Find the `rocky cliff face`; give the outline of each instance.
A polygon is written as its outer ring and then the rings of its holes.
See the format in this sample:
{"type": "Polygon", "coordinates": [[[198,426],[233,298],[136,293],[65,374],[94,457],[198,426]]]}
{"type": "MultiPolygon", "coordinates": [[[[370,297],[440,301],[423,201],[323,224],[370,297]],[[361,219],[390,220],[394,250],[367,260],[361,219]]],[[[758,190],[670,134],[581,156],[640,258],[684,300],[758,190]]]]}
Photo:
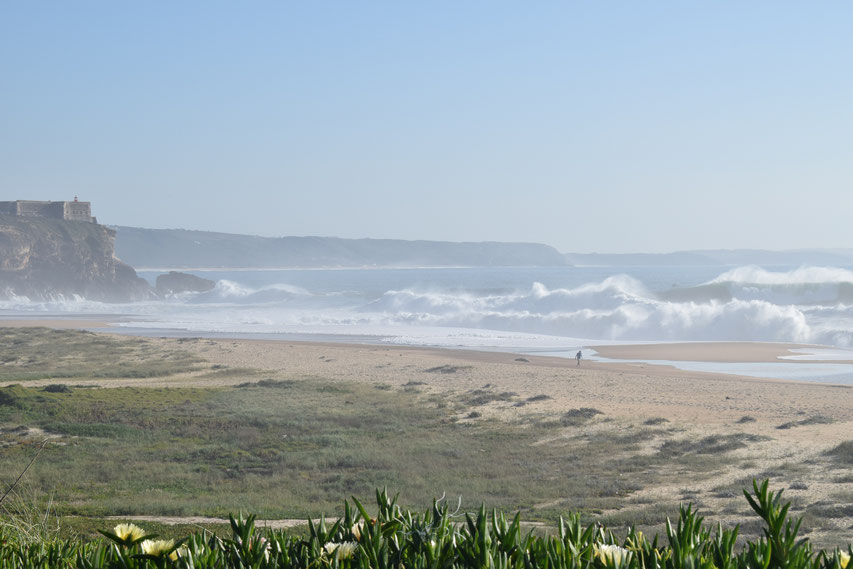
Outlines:
{"type": "Polygon", "coordinates": [[[78,295],[88,299],[109,302],[123,302],[150,298],[155,295],[147,282],[137,276],[133,268],[119,261],[114,254],[115,232],[107,227],[93,223],[0,215],[0,297],[25,296],[33,300],[45,300],[78,295]]]}

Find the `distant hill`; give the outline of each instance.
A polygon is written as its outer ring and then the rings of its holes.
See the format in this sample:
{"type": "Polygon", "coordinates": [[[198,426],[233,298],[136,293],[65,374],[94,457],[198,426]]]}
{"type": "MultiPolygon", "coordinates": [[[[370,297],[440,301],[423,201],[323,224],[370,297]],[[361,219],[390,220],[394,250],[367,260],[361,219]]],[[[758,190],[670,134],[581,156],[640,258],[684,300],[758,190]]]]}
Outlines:
{"type": "Polygon", "coordinates": [[[347,239],[331,237],[284,237],[276,238],[178,229],[162,230],[118,226],[116,230],[116,254],[124,261],[137,268],[292,268],[486,266],[562,266],[567,264],[565,257],[555,249],[547,245],[527,243],[412,241],[383,239],[347,239]]]}
{"type": "Polygon", "coordinates": [[[735,250],[705,250],[685,251],[662,254],[630,254],[568,253],[564,255],[569,264],[585,266],[727,266],[758,265],[763,266],[786,265],[837,266],[853,266],[853,249],[816,249],[775,251],[747,249],[735,250]]]}

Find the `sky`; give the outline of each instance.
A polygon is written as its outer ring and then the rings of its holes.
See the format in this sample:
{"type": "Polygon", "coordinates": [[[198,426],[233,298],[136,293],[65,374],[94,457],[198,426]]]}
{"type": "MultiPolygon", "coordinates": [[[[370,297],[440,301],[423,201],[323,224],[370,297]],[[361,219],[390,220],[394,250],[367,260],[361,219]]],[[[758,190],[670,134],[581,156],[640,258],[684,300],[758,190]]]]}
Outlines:
{"type": "Polygon", "coordinates": [[[564,252],[656,252],[716,248],[853,248],[853,4],[846,2],[671,2],[333,1],[31,2],[10,0],[0,3],[0,200],[89,200],[100,223],[153,228],[180,228],[274,236],[306,235],[434,240],[540,242],[564,252]]]}

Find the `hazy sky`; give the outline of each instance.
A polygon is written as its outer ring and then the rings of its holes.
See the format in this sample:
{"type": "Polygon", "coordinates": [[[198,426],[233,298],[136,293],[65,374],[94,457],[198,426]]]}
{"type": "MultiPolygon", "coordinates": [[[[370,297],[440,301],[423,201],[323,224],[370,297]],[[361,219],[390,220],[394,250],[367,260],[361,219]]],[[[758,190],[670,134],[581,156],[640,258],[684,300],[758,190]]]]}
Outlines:
{"type": "Polygon", "coordinates": [[[471,241],[495,240],[544,242],[568,252],[660,252],[697,248],[760,248],[853,247],[853,4],[846,2],[496,2],[321,1],[313,2],[31,2],[10,0],[0,3],[0,199],[88,199],[101,223],[159,228],[187,228],[274,236],[307,235],[471,241]]]}

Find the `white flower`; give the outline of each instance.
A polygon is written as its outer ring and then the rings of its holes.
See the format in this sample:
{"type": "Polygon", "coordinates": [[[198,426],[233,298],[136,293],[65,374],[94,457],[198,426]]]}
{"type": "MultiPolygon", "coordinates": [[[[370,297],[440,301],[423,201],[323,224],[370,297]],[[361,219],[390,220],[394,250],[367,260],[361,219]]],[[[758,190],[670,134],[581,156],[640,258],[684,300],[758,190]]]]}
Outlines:
{"type": "Polygon", "coordinates": [[[330,556],[334,555],[338,561],[347,559],[353,556],[358,548],[358,544],[355,542],[344,542],[338,543],[330,542],[324,545],[324,551],[326,555],[330,556]]]}
{"type": "Polygon", "coordinates": [[[143,529],[131,523],[123,523],[115,526],[114,531],[115,535],[124,541],[132,540],[136,540],[146,535],[143,529]]]}
{"type": "Polygon", "coordinates": [[[175,561],[179,558],[185,558],[190,554],[186,545],[182,545],[173,551],[169,554],[169,558],[173,561],[175,561]]]}
{"type": "Polygon", "coordinates": [[[624,564],[629,558],[631,553],[628,549],[615,545],[606,545],[595,545],[595,554],[603,563],[620,566],[624,564]]]}
{"type": "Polygon", "coordinates": [[[171,551],[175,544],[174,540],[149,540],[142,541],[141,546],[143,553],[154,556],[161,556],[171,551]]]}
{"type": "Polygon", "coordinates": [[[269,540],[265,537],[261,537],[258,542],[259,547],[264,551],[264,556],[266,561],[269,561],[269,559],[271,548],[271,544],[269,540]]]}

